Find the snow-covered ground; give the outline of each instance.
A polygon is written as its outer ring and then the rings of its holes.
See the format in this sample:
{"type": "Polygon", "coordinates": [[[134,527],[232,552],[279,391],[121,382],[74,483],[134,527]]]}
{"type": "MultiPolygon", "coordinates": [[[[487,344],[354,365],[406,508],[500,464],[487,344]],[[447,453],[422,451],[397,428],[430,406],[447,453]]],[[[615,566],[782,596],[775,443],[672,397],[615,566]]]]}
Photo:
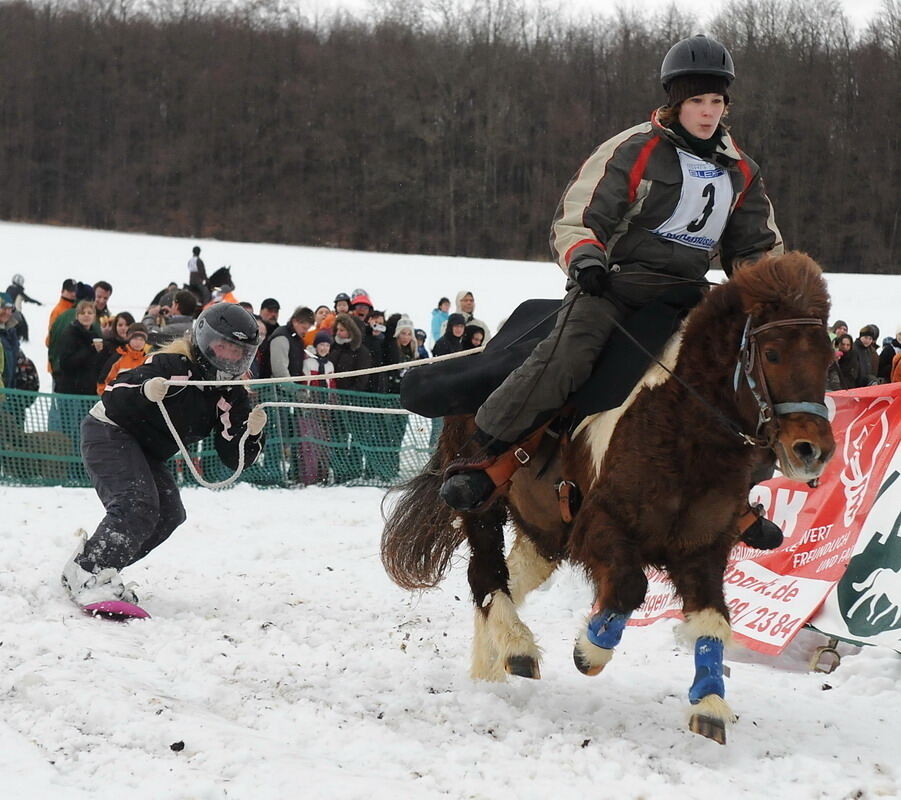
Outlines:
{"type": "Polygon", "coordinates": [[[0,537],[0,765],[6,797],[119,799],[320,798],[678,798],[687,797],[850,798],[901,795],[897,748],[901,657],[874,647],[847,656],[831,677],[806,672],[806,658],[823,637],[807,632],[777,661],[741,652],[732,659],[727,694],[740,718],[725,748],[688,732],[685,722],[693,655],[676,646],[669,623],[629,631],[604,675],[586,679],[573,667],[570,648],[590,599],[586,584],[567,568],[527,602],[524,613],[545,651],[542,681],[516,680],[508,685],[474,684],[467,677],[472,614],[463,558],[441,589],[419,596],[400,591],[385,576],[378,560],[380,491],[373,489],[256,490],[243,485],[227,492],[185,491],[189,520],[168,543],[126,572],[154,619],[124,625],[82,617],[62,595],[57,574],[75,544],[73,528],[95,522],[102,508],[90,490],[0,489],[6,520],[0,537]]]}
{"type": "MultiPolygon", "coordinates": [[[[830,677],[807,672],[808,657],[825,637],[804,631],[779,659],[737,650],[729,655],[728,699],[740,717],[725,748],[688,732],[685,722],[693,656],[675,643],[670,622],[628,631],[604,675],[586,679],[572,665],[571,646],[591,597],[579,575],[565,567],[522,610],[545,652],[541,681],[516,680],[506,685],[474,684],[467,677],[472,613],[462,556],[440,590],[413,596],[390,584],[378,560],[381,491],[371,489],[258,490],[243,484],[225,492],[184,491],[188,520],[166,544],[126,572],[153,618],[122,625],[84,617],[64,599],[58,572],[76,545],[75,529],[96,526],[103,508],[89,489],[0,488],[0,678],[0,795],[18,800],[46,799],[392,798],[685,798],[690,797],[865,798],[901,796],[901,777],[895,737],[901,706],[901,657],[887,649],[842,647],[843,665],[830,677]]],[[[478,312],[493,326],[523,297],[559,295],[561,276],[547,264],[386,255],[201,241],[209,267],[231,262],[242,300],[278,296],[284,307],[328,301],[337,290],[366,287],[379,305],[409,313],[422,327],[437,297],[465,287],[476,293],[478,312]]],[[[63,277],[114,283],[113,310],[139,310],[168,279],[183,280],[191,241],[0,223],[0,247],[10,272],[25,273],[27,291],[48,304],[25,309],[36,336],[27,351],[37,364],[43,361],[40,339],[63,277]]],[[[900,320],[901,277],[839,276],[829,276],[836,312],[855,328],[872,321],[888,334],[900,320]]]]}

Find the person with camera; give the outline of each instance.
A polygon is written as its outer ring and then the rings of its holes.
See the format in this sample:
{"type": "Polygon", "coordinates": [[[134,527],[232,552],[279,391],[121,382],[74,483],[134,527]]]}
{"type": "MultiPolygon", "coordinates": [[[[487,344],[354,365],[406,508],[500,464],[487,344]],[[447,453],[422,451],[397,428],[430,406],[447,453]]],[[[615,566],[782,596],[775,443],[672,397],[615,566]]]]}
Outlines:
{"type": "Polygon", "coordinates": [[[163,303],[149,307],[142,323],[149,333],[149,343],[155,347],[161,347],[176,339],[183,337],[192,328],[198,305],[195,295],[190,290],[179,290],[174,293],[170,304],[163,303]]]}

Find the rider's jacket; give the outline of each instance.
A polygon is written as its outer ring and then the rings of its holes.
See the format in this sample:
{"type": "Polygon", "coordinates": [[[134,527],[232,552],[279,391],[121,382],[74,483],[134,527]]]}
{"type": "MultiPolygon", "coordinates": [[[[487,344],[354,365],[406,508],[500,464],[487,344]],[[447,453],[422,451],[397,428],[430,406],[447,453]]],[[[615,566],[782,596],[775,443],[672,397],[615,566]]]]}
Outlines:
{"type": "Polygon", "coordinates": [[[730,134],[721,128],[722,139],[709,161],[691,152],[682,138],[658,122],[656,110],[650,120],[627,130],[601,144],[582,165],[565,190],[553,219],[550,242],[556,261],[566,273],[583,258],[598,258],[612,267],[614,292],[628,303],[640,305],[658,293],[666,275],[696,279],[704,277],[717,253],[727,275],[738,262],[784,251],[783,245],[757,164],[738,148],[730,134]]]}

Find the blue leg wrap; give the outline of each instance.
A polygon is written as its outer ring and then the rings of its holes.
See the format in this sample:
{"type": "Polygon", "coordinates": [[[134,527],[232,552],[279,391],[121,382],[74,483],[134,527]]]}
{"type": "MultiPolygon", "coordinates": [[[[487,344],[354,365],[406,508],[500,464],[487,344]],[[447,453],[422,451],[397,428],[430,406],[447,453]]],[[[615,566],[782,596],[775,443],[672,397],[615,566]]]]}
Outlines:
{"type": "Polygon", "coordinates": [[[631,614],[616,612],[606,609],[592,617],[589,621],[587,629],[587,637],[592,644],[605,649],[613,649],[621,640],[624,629],[631,614]]]}
{"type": "Polygon", "coordinates": [[[710,637],[699,637],[695,643],[695,665],[696,669],[694,681],[689,690],[689,699],[691,704],[697,704],[705,696],[714,694],[724,698],[725,692],[723,673],[723,654],[724,646],[722,640],[710,637]]]}

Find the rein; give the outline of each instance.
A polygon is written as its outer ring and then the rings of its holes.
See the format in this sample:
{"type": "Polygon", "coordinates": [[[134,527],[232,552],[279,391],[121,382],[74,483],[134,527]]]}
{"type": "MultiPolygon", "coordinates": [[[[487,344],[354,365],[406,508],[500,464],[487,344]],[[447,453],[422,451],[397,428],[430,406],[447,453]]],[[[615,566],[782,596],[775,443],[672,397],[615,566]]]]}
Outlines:
{"type": "Polygon", "coordinates": [[[792,413],[809,413],[828,419],[828,411],[825,405],[819,403],[803,402],[772,403],[766,378],[759,360],[756,336],[762,331],[793,325],[812,325],[823,326],[823,321],[815,318],[798,318],[771,322],[752,328],[752,318],[749,314],[745,324],[733,382],[734,390],[738,393],[740,377],[743,373],[759,408],[758,423],[754,435],[745,433],[740,426],[708,401],[692,386],[664,364],[641,344],[622,324],[611,317],[612,322],[632,343],[676,381],[716,419],[738,436],[746,445],[771,449],[778,433],[777,417],[792,413]]]}

